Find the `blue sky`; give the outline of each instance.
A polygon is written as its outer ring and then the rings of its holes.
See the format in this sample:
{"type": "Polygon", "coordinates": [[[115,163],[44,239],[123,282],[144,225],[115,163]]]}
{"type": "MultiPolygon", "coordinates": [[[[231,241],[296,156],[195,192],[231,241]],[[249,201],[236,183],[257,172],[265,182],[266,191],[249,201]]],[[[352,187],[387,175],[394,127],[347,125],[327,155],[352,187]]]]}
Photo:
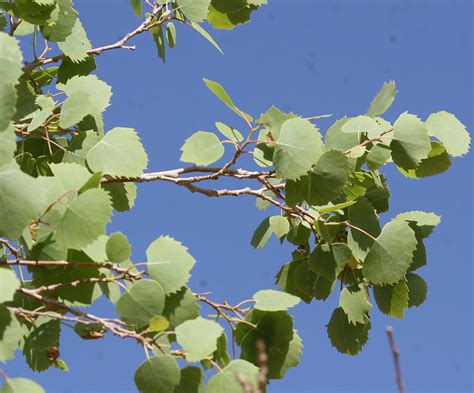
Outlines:
{"type": "MultiPolygon", "coordinates": [[[[406,110],[424,119],[432,112],[443,110],[451,111],[472,130],[473,63],[472,2],[451,0],[439,1],[282,1],[274,0],[253,15],[253,22],[230,32],[212,32],[225,51],[224,57],[193,32],[178,26],[177,47],[170,52],[165,66],[157,57],[151,37],[140,36],[135,39],[136,51],[112,51],[98,57],[98,76],[113,86],[112,104],[105,116],[107,130],[115,126],[133,127],[138,130],[150,157],[149,169],[155,171],[179,167],[180,147],[185,139],[197,130],[213,130],[214,121],[222,121],[244,129],[238,118],[211,95],[202,82],[203,77],[221,82],[242,110],[258,115],[272,105],[306,116],[330,113],[336,118],[363,113],[383,82],[396,79],[399,95],[386,117],[391,121],[406,110]]],[[[395,392],[395,375],[384,329],[389,324],[394,326],[408,392],[452,393],[472,391],[472,181],[472,161],[469,157],[455,160],[450,170],[442,175],[417,181],[406,179],[395,170],[386,169],[392,192],[391,210],[382,217],[386,221],[400,212],[411,210],[435,211],[442,216],[442,223],[427,242],[429,263],[420,272],[429,284],[428,300],[421,308],[408,310],[403,321],[389,319],[374,309],[369,342],[362,353],[355,357],[342,356],[332,348],[326,336],[325,325],[338,301],[335,295],[323,303],[301,304],[295,310],[295,324],[304,341],[304,353],[299,368],[291,369],[284,380],[272,383],[269,392],[285,393],[302,392],[395,392]]],[[[274,275],[282,264],[289,261],[290,249],[272,240],[264,250],[253,250],[249,243],[253,230],[267,214],[258,212],[251,197],[210,199],[169,184],[140,184],[136,206],[131,212],[117,215],[109,229],[124,231],[132,242],[135,261],[142,260],[147,245],[159,235],[168,234],[183,242],[198,261],[190,285],[196,291],[212,291],[213,299],[235,301],[248,298],[260,288],[273,288],[274,275]]],[[[20,355],[5,368],[9,375],[33,377],[50,392],[134,392],[133,373],[143,358],[143,351],[137,345],[109,337],[103,341],[85,342],[65,331],[61,352],[71,369],[68,374],[55,370],[33,376],[20,355]]],[[[77,7],[90,38],[96,46],[113,42],[138,24],[127,1],[81,0],[77,7]]],[[[111,313],[105,301],[96,306],[99,313],[111,313]]],[[[324,132],[332,121],[321,121],[320,125],[324,132]]]]}

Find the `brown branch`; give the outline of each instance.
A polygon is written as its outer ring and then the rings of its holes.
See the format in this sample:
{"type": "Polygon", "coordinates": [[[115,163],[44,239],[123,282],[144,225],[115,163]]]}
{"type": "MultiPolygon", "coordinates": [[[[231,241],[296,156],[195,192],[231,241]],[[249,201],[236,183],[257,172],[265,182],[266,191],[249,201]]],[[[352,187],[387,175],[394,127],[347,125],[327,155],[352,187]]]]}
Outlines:
{"type": "MultiPolygon", "coordinates": [[[[147,31],[156,26],[165,22],[167,18],[153,22],[152,21],[158,14],[164,6],[156,6],[147,18],[135,29],[127,34],[115,43],[91,49],[86,51],[87,54],[99,55],[103,52],[119,48],[133,50],[135,46],[126,46],[125,44],[133,37],[147,31]]],[[[27,74],[36,68],[60,61],[66,57],[62,54],[48,58],[39,58],[37,61],[26,64],[23,68],[24,73],[27,74]]]]}
{"type": "Polygon", "coordinates": [[[390,347],[392,353],[395,366],[396,374],[396,381],[398,388],[399,393],[404,393],[404,387],[401,368],[400,363],[399,355],[400,353],[398,348],[396,345],[392,327],[390,326],[386,328],[387,337],[389,341],[390,347]]]}

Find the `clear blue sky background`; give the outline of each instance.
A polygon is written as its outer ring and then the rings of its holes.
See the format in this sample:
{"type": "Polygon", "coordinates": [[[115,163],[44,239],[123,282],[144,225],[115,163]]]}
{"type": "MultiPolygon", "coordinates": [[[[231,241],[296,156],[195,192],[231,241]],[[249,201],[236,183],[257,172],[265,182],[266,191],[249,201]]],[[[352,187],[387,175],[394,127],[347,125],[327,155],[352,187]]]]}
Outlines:
{"type": "MultiPolygon", "coordinates": [[[[171,169],[179,166],[180,147],[185,139],[197,130],[212,130],[216,119],[243,128],[239,120],[209,93],[202,83],[203,76],[221,82],[242,109],[257,116],[272,104],[305,116],[332,113],[336,118],[364,113],[373,96],[384,81],[396,79],[399,95],[386,117],[393,120],[406,109],[424,119],[432,112],[446,110],[453,112],[472,130],[473,55],[472,2],[451,0],[439,1],[274,1],[254,14],[252,23],[232,31],[212,33],[226,52],[223,57],[192,31],[179,26],[177,47],[169,53],[167,64],[161,65],[150,36],[135,38],[136,52],[113,51],[98,57],[98,76],[113,86],[112,104],[105,116],[107,128],[127,126],[138,130],[150,156],[149,170],[171,169]]],[[[304,353],[299,368],[290,370],[285,379],[271,384],[268,392],[395,392],[394,371],[384,329],[389,323],[395,327],[407,392],[472,392],[472,159],[455,159],[451,170],[440,176],[417,181],[405,179],[394,170],[387,170],[393,195],[390,214],[384,216],[384,221],[403,211],[421,209],[442,214],[442,224],[427,242],[429,264],[420,271],[429,284],[428,300],[421,308],[407,311],[404,321],[390,320],[375,310],[372,314],[373,328],[363,353],[356,357],[341,355],[332,348],[326,336],[325,326],[338,299],[334,295],[325,303],[300,304],[295,311],[295,323],[304,341],[304,353]]],[[[172,185],[155,183],[140,186],[136,207],[129,213],[117,215],[109,230],[122,230],[132,241],[135,261],[142,260],[147,245],[160,234],[168,234],[183,242],[198,261],[190,284],[195,291],[213,291],[213,298],[234,301],[249,298],[257,289],[273,287],[274,275],[282,264],[288,261],[290,249],[272,240],[264,250],[254,250],[248,245],[253,230],[268,213],[257,212],[251,197],[209,199],[172,185]]],[[[109,337],[103,341],[86,342],[65,331],[61,352],[71,369],[68,374],[55,370],[32,376],[20,356],[6,367],[8,374],[33,377],[51,392],[134,392],[133,375],[136,367],[143,359],[143,351],[137,345],[109,337]]],[[[96,46],[113,42],[138,23],[127,1],[82,0],[75,2],[91,39],[96,46]]],[[[110,313],[110,306],[101,301],[97,312],[110,313]]],[[[331,121],[323,121],[320,126],[325,130],[331,121]]]]}

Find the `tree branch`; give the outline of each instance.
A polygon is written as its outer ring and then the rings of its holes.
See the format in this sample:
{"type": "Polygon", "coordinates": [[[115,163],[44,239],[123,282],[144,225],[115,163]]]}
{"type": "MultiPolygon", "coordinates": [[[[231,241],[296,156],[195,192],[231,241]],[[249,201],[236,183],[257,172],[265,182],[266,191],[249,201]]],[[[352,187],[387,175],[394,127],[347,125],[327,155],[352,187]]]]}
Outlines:
{"type": "Polygon", "coordinates": [[[400,362],[399,355],[400,353],[398,348],[396,345],[392,327],[388,326],[386,329],[391,351],[392,353],[396,371],[396,380],[398,388],[399,393],[405,393],[400,362]]]}

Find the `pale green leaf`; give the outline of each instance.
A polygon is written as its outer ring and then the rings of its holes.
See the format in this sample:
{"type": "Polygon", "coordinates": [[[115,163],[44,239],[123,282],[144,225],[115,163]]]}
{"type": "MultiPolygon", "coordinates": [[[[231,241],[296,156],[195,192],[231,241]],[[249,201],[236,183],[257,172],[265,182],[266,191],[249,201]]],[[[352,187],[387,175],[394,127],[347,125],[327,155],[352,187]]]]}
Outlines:
{"type": "Polygon", "coordinates": [[[452,114],[444,111],[440,111],[430,115],[426,121],[426,124],[428,128],[428,133],[438,139],[445,146],[448,153],[454,157],[461,156],[469,152],[471,138],[464,125],[452,114]]]}
{"type": "MultiPolygon", "coordinates": [[[[206,79],[203,79],[205,84],[211,92],[238,115],[245,118],[249,121],[253,120],[251,116],[241,111],[234,103],[224,88],[218,83],[214,81],[206,79]]],[[[187,0],[182,0],[185,1],[187,0]]]]}
{"type": "MultiPolygon", "coordinates": [[[[74,10],[72,0],[58,0],[55,8],[51,14],[51,18],[46,25],[42,26],[42,34],[47,40],[55,42],[62,42],[72,33],[76,22],[78,14],[76,10],[74,10]]],[[[55,4],[54,0],[50,3],[55,4]]]]}
{"type": "Polygon", "coordinates": [[[140,17],[141,17],[142,11],[142,0],[130,0],[130,3],[134,12],[135,16],[140,17]]]}
{"type": "Polygon", "coordinates": [[[193,320],[189,320],[175,328],[177,342],[181,345],[186,354],[186,360],[190,362],[197,362],[211,355],[217,348],[217,340],[223,332],[223,328],[217,323],[200,317],[193,320]]]}
{"type": "Polygon", "coordinates": [[[322,153],[323,145],[320,134],[317,128],[307,120],[300,118],[293,118],[285,121],[282,125],[279,137],[275,144],[275,150],[273,160],[276,173],[279,178],[297,179],[309,172],[322,153]]]}
{"type": "Polygon", "coordinates": [[[364,286],[352,285],[353,286],[346,287],[340,292],[339,306],[343,309],[347,316],[348,321],[356,326],[357,323],[361,324],[365,324],[368,312],[372,309],[372,305],[370,303],[368,294],[366,289],[364,286]]]}
{"type": "Polygon", "coordinates": [[[18,79],[22,74],[22,54],[17,40],[4,32],[0,32],[0,82],[16,85],[18,79]]]}
{"type": "Polygon", "coordinates": [[[377,144],[372,147],[367,155],[366,159],[367,167],[372,171],[378,170],[381,167],[390,159],[391,154],[391,150],[389,146],[382,144],[377,144]]]}
{"type": "Polygon", "coordinates": [[[211,0],[177,0],[177,3],[181,10],[188,19],[194,22],[201,22],[206,19],[211,0]]]}
{"type": "Polygon", "coordinates": [[[241,142],[243,141],[243,137],[241,133],[236,129],[225,124],[220,122],[216,122],[215,125],[217,129],[218,129],[220,133],[230,140],[236,142],[241,142]]]}
{"type": "Polygon", "coordinates": [[[119,232],[115,232],[110,235],[106,244],[106,251],[108,260],[114,263],[119,263],[124,262],[130,258],[131,254],[131,247],[129,242],[127,238],[123,233],[119,232]]]}
{"type": "Polygon", "coordinates": [[[166,26],[166,38],[167,44],[169,48],[174,48],[174,47],[176,44],[176,29],[175,25],[171,22],[169,22],[166,26]]]}
{"type": "Polygon", "coordinates": [[[189,162],[198,165],[203,165],[205,166],[213,163],[219,160],[223,155],[225,150],[223,144],[215,134],[210,132],[198,131],[186,140],[181,149],[182,153],[180,160],[183,162],[189,162]]]}
{"type": "Polygon", "coordinates": [[[12,313],[6,308],[0,305],[0,362],[5,362],[14,358],[15,353],[19,346],[21,340],[23,336],[23,331],[22,327],[13,313],[12,313]]]}
{"type": "Polygon", "coordinates": [[[117,311],[123,321],[137,328],[148,326],[151,319],[156,316],[162,314],[165,306],[165,295],[162,287],[156,281],[145,279],[136,282],[128,288],[127,292],[123,293],[116,305],[117,311]]]}
{"type": "Polygon", "coordinates": [[[244,360],[236,359],[231,362],[224,368],[212,377],[210,379],[207,385],[207,393],[242,393],[242,388],[237,379],[238,374],[239,375],[243,376],[249,383],[252,387],[257,388],[257,381],[259,370],[256,366],[244,360]]]}
{"type": "Polygon", "coordinates": [[[30,222],[38,217],[45,203],[43,191],[39,186],[39,182],[14,167],[10,168],[0,172],[0,235],[8,238],[11,240],[18,240],[24,229],[30,222]]]}
{"type": "Polygon", "coordinates": [[[154,317],[150,319],[148,330],[155,332],[159,332],[168,329],[169,325],[169,321],[164,317],[159,315],[154,317]]]}
{"type": "Polygon", "coordinates": [[[431,146],[426,125],[416,116],[407,113],[403,113],[394,124],[393,139],[390,145],[392,152],[392,157],[396,165],[406,170],[416,168],[423,158],[427,158],[431,150],[431,146]]]}
{"type": "Polygon", "coordinates": [[[372,117],[378,116],[386,112],[392,104],[394,100],[397,92],[394,80],[389,82],[385,82],[375,97],[370,106],[368,110],[368,115],[372,117]]]}
{"type": "Polygon", "coordinates": [[[0,133],[0,172],[2,167],[7,165],[13,162],[13,158],[17,147],[16,140],[16,136],[13,127],[9,126],[7,129],[0,133]]]}
{"type": "Polygon", "coordinates": [[[91,243],[101,235],[105,234],[106,226],[110,220],[112,213],[112,209],[110,199],[105,191],[98,189],[90,189],[67,203],[65,212],[58,225],[56,233],[56,242],[62,247],[66,248],[79,249],[91,243]]]}
{"type": "Polygon", "coordinates": [[[43,125],[48,118],[52,113],[53,109],[55,108],[55,104],[53,99],[49,96],[40,95],[36,97],[35,104],[39,107],[37,110],[23,118],[22,120],[26,120],[31,119],[31,121],[28,126],[27,131],[32,131],[43,125]]]}
{"type": "Polygon", "coordinates": [[[345,117],[338,120],[330,126],[325,135],[325,150],[339,150],[344,152],[352,148],[360,143],[359,139],[359,135],[356,133],[344,133],[341,129],[350,119],[345,117]]]}
{"type": "Polygon", "coordinates": [[[186,247],[172,238],[165,236],[157,239],[150,244],[146,252],[148,271],[151,278],[160,283],[167,295],[176,292],[185,285],[190,277],[190,272],[196,261],[189,253],[186,247]]]}
{"type": "Polygon", "coordinates": [[[255,231],[252,237],[250,244],[255,248],[263,248],[271,237],[272,231],[270,227],[270,219],[266,217],[260,224],[255,231]]]}
{"type": "Polygon", "coordinates": [[[431,141],[431,150],[428,154],[428,157],[421,160],[421,161],[415,169],[404,169],[400,167],[397,167],[402,174],[407,177],[416,179],[430,176],[434,176],[438,174],[442,173],[449,169],[451,165],[451,159],[447,152],[446,148],[439,142],[431,141]]]}
{"type": "Polygon", "coordinates": [[[170,355],[158,355],[144,361],[136,370],[134,378],[136,386],[141,393],[154,393],[161,392],[172,393],[180,381],[180,369],[174,357],[170,355]]]}
{"type": "Polygon", "coordinates": [[[59,126],[62,128],[67,129],[76,124],[80,122],[84,117],[88,115],[93,111],[93,107],[90,98],[90,93],[84,90],[77,90],[69,94],[67,98],[63,104],[61,108],[61,115],[59,121],[59,126]]]}
{"type": "Polygon", "coordinates": [[[341,131],[345,133],[360,133],[377,132],[380,128],[379,124],[375,120],[368,116],[361,115],[356,117],[348,119],[341,127],[341,131]]]}
{"type": "Polygon", "coordinates": [[[106,133],[102,139],[93,147],[89,151],[86,156],[86,160],[89,167],[95,172],[101,172],[112,176],[123,177],[136,177],[142,175],[148,164],[148,158],[143,146],[138,135],[134,129],[116,127],[106,133]]]}
{"type": "Polygon", "coordinates": [[[401,213],[394,218],[393,221],[397,221],[404,220],[402,221],[412,222],[419,228],[422,238],[427,238],[441,221],[441,217],[434,213],[430,213],[422,211],[412,211],[408,212],[401,213]]]}
{"type": "Polygon", "coordinates": [[[278,139],[280,134],[281,128],[284,122],[289,119],[297,117],[292,113],[285,113],[281,111],[276,107],[272,106],[263,114],[260,117],[257,121],[257,123],[264,126],[266,130],[266,134],[270,132],[273,139],[274,140],[278,139]]]}
{"type": "Polygon", "coordinates": [[[273,290],[261,290],[256,293],[252,296],[255,300],[255,308],[262,311],[279,311],[286,310],[296,305],[300,302],[299,298],[290,294],[284,292],[273,290]]]}
{"type": "Polygon", "coordinates": [[[20,288],[20,282],[17,277],[15,272],[9,268],[0,268],[0,280],[1,284],[0,291],[0,303],[12,301],[15,294],[16,290],[20,288]]]}
{"type": "Polygon", "coordinates": [[[282,216],[273,216],[269,218],[269,224],[270,228],[277,237],[280,238],[287,234],[290,228],[290,224],[287,218],[286,218],[282,216]]]}
{"type": "Polygon", "coordinates": [[[207,40],[222,54],[223,54],[223,51],[211,35],[203,28],[198,24],[194,22],[191,22],[191,24],[192,28],[198,32],[200,34],[207,40]]]}
{"type": "Polygon", "coordinates": [[[74,26],[71,33],[66,37],[64,41],[58,42],[58,46],[62,51],[71,61],[75,63],[80,62],[86,60],[87,56],[87,51],[92,49],[91,43],[87,37],[87,34],[82,25],[79,19],[76,19],[74,26]]]}
{"type": "Polygon", "coordinates": [[[0,393],[45,393],[45,390],[39,385],[35,382],[31,380],[24,378],[9,378],[5,380],[5,384],[0,389],[0,393]]]}
{"type": "Polygon", "coordinates": [[[386,224],[364,260],[363,267],[363,274],[370,282],[377,285],[394,284],[399,282],[405,275],[413,260],[413,254],[417,245],[417,241],[414,230],[411,228],[409,223],[404,221],[393,221],[386,224]]]}

